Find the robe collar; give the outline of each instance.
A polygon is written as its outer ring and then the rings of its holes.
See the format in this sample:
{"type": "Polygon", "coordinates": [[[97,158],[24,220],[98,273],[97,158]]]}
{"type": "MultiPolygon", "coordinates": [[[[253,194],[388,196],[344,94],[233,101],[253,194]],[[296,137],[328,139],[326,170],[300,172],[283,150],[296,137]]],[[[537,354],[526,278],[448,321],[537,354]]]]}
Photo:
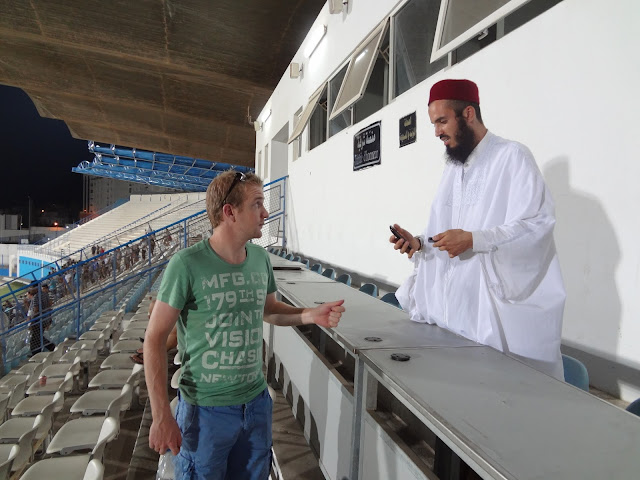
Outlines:
{"type": "Polygon", "coordinates": [[[487,149],[489,144],[492,143],[493,137],[495,137],[488,129],[486,134],[471,153],[463,167],[464,171],[468,171],[471,166],[476,162],[478,158],[481,158],[484,153],[487,149]]]}

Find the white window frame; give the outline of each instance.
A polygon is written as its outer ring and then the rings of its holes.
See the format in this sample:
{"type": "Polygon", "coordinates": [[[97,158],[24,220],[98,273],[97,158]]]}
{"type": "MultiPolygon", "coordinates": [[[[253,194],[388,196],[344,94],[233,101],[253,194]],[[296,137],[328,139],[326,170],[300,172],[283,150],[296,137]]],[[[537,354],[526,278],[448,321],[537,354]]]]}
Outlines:
{"type": "Polygon", "coordinates": [[[444,25],[449,4],[449,0],[442,0],[439,14],[430,62],[434,62],[438,60],[454,50],[469,40],[522,6],[531,0],[511,0],[501,7],[446,44],[442,45],[444,30],[444,25]]]}
{"type": "Polygon", "coordinates": [[[345,110],[353,105],[363,96],[377,58],[381,43],[383,41],[389,21],[389,17],[386,17],[358,46],[355,50],[350,59],[348,68],[336,99],[329,116],[329,120],[333,119],[345,110]],[[365,71],[365,75],[361,80],[361,84],[358,93],[351,98],[347,99],[343,99],[344,89],[352,74],[354,65],[356,60],[363,50],[377,36],[378,38],[376,44],[375,51],[371,58],[365,71]]]}
{"type": "Polygon", "coordinates": [[[262,175],[262,170],[261,172],[262,166],[262,151],[259,151],[257,156],[255,170],[256,174],[261,177],[262,175]]]}
{"type": "MultiPolygon", "coordinates": [[[[300,134],[299,136],[293,139],[293,153],[292,157],[293,161],[295,161],[302,157],[302,138],[300,134]]],[[[299,122],[303,112],[303,107],[300,107],[300,109],[294,113],[294,122],[297,126],[298,121],[299,122]]]]}
{"type": "Polygon", "coordinates": [[[306,106],[298,120],[287,143],[289,144],[293,142],[293,141],[301,135],[305,128],[315,109],[318,105],[318,101],[324,90],[327,86],[327,82],[325,80],[320,86],[311,96],[306,106]]]}

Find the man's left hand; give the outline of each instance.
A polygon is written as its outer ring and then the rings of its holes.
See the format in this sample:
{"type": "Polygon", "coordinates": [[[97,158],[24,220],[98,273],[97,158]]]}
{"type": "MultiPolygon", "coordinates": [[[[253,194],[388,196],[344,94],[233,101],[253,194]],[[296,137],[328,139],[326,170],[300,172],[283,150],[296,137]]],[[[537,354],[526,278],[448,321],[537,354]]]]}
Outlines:
{"type": "Polygon", "coordinates": [[[302,322],[308,324],[312,323],[327,328],[335,328],[339,323],[342,313],[346,310],[343,306],[344,300],[324,303],[315,308],[306,311],[307,321],[302,322]]]}
{"type": "Polygon", "coordinates": [[[437,235],[433,236],[434,242],[433,247],[443,251],[447,251],[450,258],[456,257],[469,249],[473,247],[473,242],[472,233],[459,229],[451,229],[437,235]]]}

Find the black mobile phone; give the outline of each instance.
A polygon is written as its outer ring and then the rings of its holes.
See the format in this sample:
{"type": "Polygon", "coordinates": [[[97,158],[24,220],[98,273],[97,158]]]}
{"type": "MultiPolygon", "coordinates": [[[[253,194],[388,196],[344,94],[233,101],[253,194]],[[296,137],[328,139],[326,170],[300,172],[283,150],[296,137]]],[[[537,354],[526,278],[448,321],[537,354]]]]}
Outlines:
{"type": "MultiPolygon", "coordinates": [[[[391,224],[389,227],[392,233],[396,238],[396,240],[404,239],[406,242],[406,240],[391,224]]],[[[407,251],[411,250],[411,246],[410,245],[407,251]]]]}

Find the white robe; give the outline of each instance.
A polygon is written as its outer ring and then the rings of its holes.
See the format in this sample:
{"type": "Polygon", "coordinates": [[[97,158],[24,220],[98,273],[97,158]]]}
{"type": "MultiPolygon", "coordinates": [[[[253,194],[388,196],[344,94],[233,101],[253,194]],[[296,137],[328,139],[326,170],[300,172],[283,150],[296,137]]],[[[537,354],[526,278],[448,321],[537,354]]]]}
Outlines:
{"type": "Polygon", "coordinates": [[[530,151],[519,143],[505,140],[488,132],[470,156],[465,166],[447,164],[431,209],[430,218],[423,239],[451,229],[461,229],[472,232],[474,247],[454,259],[423,241],[423,248],[413,256],[415,270],[395,294],[413,321],[435,324],[482,344],[487,345],[520,359],[535,368],[559,379],[564,380],[560,347],[563,311],[566,296],[553,238],[555,220],[553,200],[530,151]]]}

